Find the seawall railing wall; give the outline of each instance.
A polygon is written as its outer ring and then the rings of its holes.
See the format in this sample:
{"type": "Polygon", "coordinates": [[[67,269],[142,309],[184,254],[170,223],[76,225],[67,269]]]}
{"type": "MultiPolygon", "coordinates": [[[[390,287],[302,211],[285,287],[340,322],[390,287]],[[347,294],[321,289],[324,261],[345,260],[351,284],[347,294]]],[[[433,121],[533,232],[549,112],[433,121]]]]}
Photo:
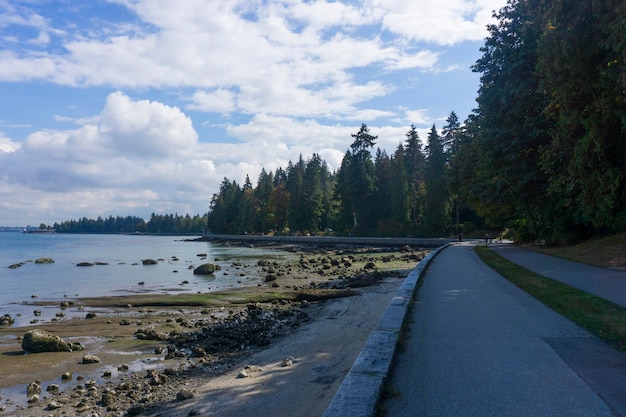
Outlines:
{"type": "Polygon", "coordinates": [[[263,244],[267,245],[276,244],[287,244],[291,243],[296,244],[334,245],[393,246],[402,246],[407,245],[411,246],[435,248],[455,241],[454,239],[448,238],[419,238],[373,237],[346,237],[324,236],[276,236],[254,235],[224,235],[204,234],[200,240],[224,242],[242,242],[254,244],[263,244]]]}

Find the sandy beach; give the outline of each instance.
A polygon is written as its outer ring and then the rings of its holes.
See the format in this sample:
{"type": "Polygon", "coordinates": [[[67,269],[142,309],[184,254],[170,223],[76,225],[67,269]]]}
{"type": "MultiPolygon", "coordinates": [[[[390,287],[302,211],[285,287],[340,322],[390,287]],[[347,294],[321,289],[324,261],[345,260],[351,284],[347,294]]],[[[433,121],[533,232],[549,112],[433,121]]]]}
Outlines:
{"type": "MultiPolygon", "coordinates": [[[[96,318],[66,320],[39,326],[64,338],[83,345],[85,351],[23,354],[20,337],[30,328],[0,328],[0,367],[4,374],[0,386],[0,415],[41,416],[85,415],[112,416],[134,415],[173,416],[203,415],[236,416],[267,414],[297,416],[321,416],[363,345],[404,278],[426,253],[417,249],[308,249],[301,256],[298,264],[272,265],[278,278],[263,285],[206,297],[206,305],[169,305],[167,300],[151,296],[80,300],[80,304],[103,308],[96,318]],[[235,323],[239,333],[228,333],[226,339],[236,339],[240,347],[209,351],[216,338],[213,332],[225,323],[235,323]],[[39,381],[41,389],[36,401],[27,402],[26,385],[39,381]],[[99,363],[83,365],[82,360],[85,354],[98,355],[99,363]],[[246,330],[246,323],[266,325],[259,334],[246,330]],[[161,339],[139,338],[140,333],[167,335],[161,339]],[[60,379],[65,372],[72,375],[68,381],[60,379]],[[263,335],[262,342],[258,342],[258,334],[263,335]],[[126,307],[110,308],[121,304],[126,307]]],[[[257,273],[268,274],[267,266],[259,266],[257,273]]]]}

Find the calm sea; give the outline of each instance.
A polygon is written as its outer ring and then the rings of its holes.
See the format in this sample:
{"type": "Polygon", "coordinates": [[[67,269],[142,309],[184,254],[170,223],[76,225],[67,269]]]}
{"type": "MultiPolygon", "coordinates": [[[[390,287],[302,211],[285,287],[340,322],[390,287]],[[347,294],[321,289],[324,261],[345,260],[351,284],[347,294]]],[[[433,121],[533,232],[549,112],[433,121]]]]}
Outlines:
{"type": "Polygon", "coordinates": [[[272,257],[277,258],[289,256],[287,252],[265,249],[217,246],[208,242],[185,241],[186,237],[130,235],[28,234],[5,232],[0,234],[0,316],[9,312],[16,320],[15,326],[27,324],[32,320],[48,321],[59,312],[59,307],[42,308],[24,304],[33,301],[62,301],[69,298],[140,293],[186,293],[205,292],[246,285],[255,285],[260,281],[257,276],[241,276],[231,267],[234,260],[254,262],[261,257],[272,257]],[[205,262],[215,262],[223,267],[222,271],[207,277],[194,276],[191,268],[205,262]],[[55,262],[51,264],[35,264],[33,260],[43,257],[52,258],[55,262]],[[148,259],[162,259],[155,265],[143,266],[141,260],[148,259]],[[103,263],[107,264],[84,267],[76,266],[80,262],[103,263]],[[34,309],[42,310],[42,317],[34,317],[34,309]],[[24,262],[21,267],[12,269],[8,266],[24,262]],[[206,259],[201,259],[200,254],[207,254],[206,259]]]}

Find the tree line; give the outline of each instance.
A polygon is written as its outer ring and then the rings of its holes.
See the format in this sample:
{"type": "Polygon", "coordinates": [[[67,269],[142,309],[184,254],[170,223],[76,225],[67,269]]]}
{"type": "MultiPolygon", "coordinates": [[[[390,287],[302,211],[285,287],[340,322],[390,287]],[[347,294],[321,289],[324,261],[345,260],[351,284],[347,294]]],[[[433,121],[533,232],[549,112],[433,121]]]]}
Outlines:
{"type": "Polygon", "coordinates": [[[460,219],[451,215],[462,211],[466,219],[480,220],[466,207],[453,211],[447,175],[461,129],[457,115],[452,111],[440,135],[433,124],[424,147],[415,126],[411,126],[393,154],[389,155],[379,148],[372,154],[377,139],[364,123],[352,137],[353,141],[343,158],[340,168],[335,172],[330,171],[326,162],[316,153],[306,160],[301,156],[295,164],[290,160],[286,169],[279,168],[274,172],[262,170],[254,186],[248,175],[242,185],[225,177],[211,200],[208,221],[209,230],[214,233],[239,234],[243,233],[312,234],[331,231],[343,234],[392,236],[396,235],[439,236],[460,231],[460,219]]]}
{"type": "MultiPolygon", "coordinates": [[[[169,233],[173,234],[202,233],[206,232],[207,219],[207,215],[194,215],[193,217],[188,214],[184,215],[170,214],[161,215],[152,213],[150,219],[146,222],[143,218],[132,216],[121,217],[121,216],[102,218],[93,219],[84,217],[77,220],[72,220],[56,223],[52,226],[56,232],[63,233],[169,233]]],[[[46,228],[47,226],[43,224],[39,228],[46,228]]]]}

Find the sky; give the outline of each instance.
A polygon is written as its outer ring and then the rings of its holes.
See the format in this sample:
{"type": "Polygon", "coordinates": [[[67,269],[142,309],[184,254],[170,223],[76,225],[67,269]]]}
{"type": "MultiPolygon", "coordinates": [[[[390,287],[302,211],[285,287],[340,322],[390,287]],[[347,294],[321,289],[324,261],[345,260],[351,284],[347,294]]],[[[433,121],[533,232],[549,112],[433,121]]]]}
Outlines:
{"type": "Polygon", "coordinates": [[[38,0],[0,0],[0,226],[40,225],[74,219],[133,215],[148,220],[151,214],[204,214],[224,178],[243,184],[247,174],[255,186],[262,167],[269,172],[318,153],[335,171],[363,122],[377,138],[375,147],[391,153],[403,142],[411,125],[415,125],[423,142],[432,125],[440,129],[453,110],[463,122],[476,106],[479,75],[471,71],[487,36],[486,26],[494,21],[491,13],[505,5],[506,0],[38,0]]]}

